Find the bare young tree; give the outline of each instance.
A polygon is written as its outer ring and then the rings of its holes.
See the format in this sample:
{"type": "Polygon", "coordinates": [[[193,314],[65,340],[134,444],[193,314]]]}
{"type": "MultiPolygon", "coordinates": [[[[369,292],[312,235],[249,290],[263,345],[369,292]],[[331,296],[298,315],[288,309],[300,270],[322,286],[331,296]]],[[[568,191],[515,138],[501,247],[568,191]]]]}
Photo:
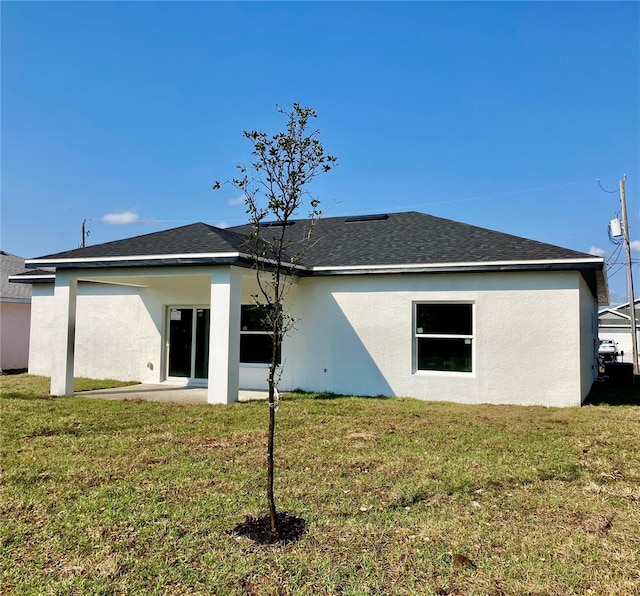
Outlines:
{"type": "MultiPolygon", "coordinates": [[[[290,288],[291,276],[296,275],[296,268],[310,245],[313,230],[321,214],[320,201],[309,193],[308,186],[317,175],[330,171],[337,163],[336,158],[325,153],[318,130],[310,128],[310,121],[318,116],[313,108],[294,103],[290,112],[278,106],[278,111],[287,118],[286,129],[272,136],[260,131],[244,131],[243,135],[252,143],[254,160],[249,167],[237,166],[240,174],[230,182],[243,193],[251,230],[245,241],[245,249],[252,259],[259,291],[255,299],[265,326],[272,336],[271,358],[268,371],[268,391],[269,421],[267,459],[267,495],[271,534],[278,535],[278,517],[274,495],[274,451],[276,412],[279,404],[277,388],[281,372],[279,356],[282,339],[292,328],[295,322],[284,302],[285,296],[290,288]],[[306,220],[293,225],[293,218],[303,210],[306,220]]],[[[219,188],[221,183],[215,182],[214,189],[219,188]]]]}

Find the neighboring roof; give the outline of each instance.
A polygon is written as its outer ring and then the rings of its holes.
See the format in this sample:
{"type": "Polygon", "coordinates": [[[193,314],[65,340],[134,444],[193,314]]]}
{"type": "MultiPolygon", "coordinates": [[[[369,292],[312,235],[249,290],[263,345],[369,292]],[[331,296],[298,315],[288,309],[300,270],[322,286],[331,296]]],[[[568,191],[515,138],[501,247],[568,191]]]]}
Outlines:
{"type": "MultiPolygon", "coordinates": [[[[613,310],[628,309],[630,302],[628,301],[613,307],[610,308],[613,310]]],[[[634,300],[634,304],[636,307],[640,306],[640,298],[635,298],[634,300]]]]}
{"type": "MultiPolygon", "coordinates": [[[[631,315],[629,306],[630,302],[626,302],[617,306],[604,309],[598,312],[599,325],[604,326],[615,326],[630,327],[631,315]]],[[[638,311],[638,305],[640,305],[640,298],[638,299],[634,299],[635,310],[638,311]]],[[[636,319],[636,326],[640,328],[640,321],[636,319]]]]}
{"type": "MultiPolygon", "coordinates": [[[[629,307],[630,303],[629,301],[611,308],[611,310],[621,314],[630,319],[631,312],[629,307]]],[[[635,312],[638,313],[640,305],[640,298],[634,300],[634,308],[635,312]]],[[[637,318],[638,314],[636,314],[637,318]]]]}
{"type": "Polygon", "coordinates": [[[618,320],[625,319],[623,320],[630,321],[630,316],[615,310],[615,309],[608,308],[598,311],[598,317],[602,319],[606,318],[618,320]]]}
{"type": "Polygon", "coordinates": [[[25,272],[25,259],[16,255],[11,254],[4,251],[0,251],[0,298],[2,301],[21,302],[30,302],[31,298],[31,286],[28,285],[9,283],[9,276],[25,272]]]}
{"type": "MultiPolygon", "coordinates": [[[[393,270],[421,271],[526,270],[572,269],[581,271],[592,290],[602,304],[609,303],[602,258],[576,251],[417,212],[405,212],[368,216],[320,218],[316,224],[308,250],[299,264],[303,272],[314,275],[393,270]]],[[[45,266],[62,268],[232,263],[250,264],[244,242],[251,229],[250,224],[223,229],[201,223],[197,223],[168,230],[45,256],[27,261],[29,267],[45,266]]],[[[309,219],[290,222],[288,234],[294,243],[289,252],[296,252],[295,241],[303,239],[308,228],[309,219]]],[[[265,238],[281,232],[281,226],[265,224],[262,229],[265,238]]]]}

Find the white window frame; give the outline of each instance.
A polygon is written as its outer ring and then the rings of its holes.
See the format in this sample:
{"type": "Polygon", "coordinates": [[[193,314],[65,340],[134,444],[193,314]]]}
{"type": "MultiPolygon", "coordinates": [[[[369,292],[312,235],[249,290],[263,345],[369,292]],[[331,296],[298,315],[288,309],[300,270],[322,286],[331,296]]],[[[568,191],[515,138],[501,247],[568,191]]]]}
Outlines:
{"type": "Polygon", "coordinates": [[[421,375],[437,375],[474,376],[476,368],[476,313],[475,302],[468,300],[420,300],[413,302],[412,330],[413,358],[413,373],[421,375]],[[418,344],[420,338],[441,339],[467,339],[471,341],[471,371],[443,370],[420,369],[418,359],[418,344]],[[470,305],[471,309],[471,334],[450,334],[418,333],[417,326],[417,314],[419,305],[470,305]]]}
{"type": "MultiPolygon", "coordinates": [[[[246,330],[242,329],[242,324],[241,322],[240,337],[241,342],[243,336],[260,335],[265,335],[271,337],[273,334],[268,330],[246,330]]],[[[269,360],[265,362],[244,362],[240,359],[240,366],[244,367],[259,368],[268,368],[271,362],[269,357],[269,360]]],[[[241,309],[245,307],[251,307],[262,306],[264,305],[246,304],[242,304],[241,309]]],[[[242,321],[242,315],[241,318],[242,321]]]]}

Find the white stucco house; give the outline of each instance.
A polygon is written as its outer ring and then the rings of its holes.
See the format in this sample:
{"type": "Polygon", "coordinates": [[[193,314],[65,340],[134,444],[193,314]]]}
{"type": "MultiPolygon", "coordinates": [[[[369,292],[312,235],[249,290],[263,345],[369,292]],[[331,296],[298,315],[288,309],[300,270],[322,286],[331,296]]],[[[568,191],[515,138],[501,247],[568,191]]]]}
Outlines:
{"type": "MultiPolygon", "coordinates": [[[[610,339],[617,342],[619,350],[625,354],[618,358],[625,362],[632,362],[633,347],[632,342],[631,330],[630,301],[626,303],[613,307],[600,310],[598,316],[598,323],[599,339],[610,339]]],[[[635,299],[634,302],[635,309],[637,346],[640,346],[640,299],[635,299]]]]}
{"type": "MultiPolygon", "coordinates": [[[[400,396],[471,403],[534,404],[550,406],[580,406],[596,377],[598,304],[609,303],[603,258],[419,213],[410,212],[368,216],[327,218],[318,221],[309,251],[296,267],[288,297],[297,328],[281,343],[282,388],[364,395],[400,396]]],[[[187,226],[28,260],[32,273],[14,280],[33,284],[30,373],[51,376],[51,391],[55,396],[72,393],[72,375],[148,382],[207,384],[209,403],[228,403],[237,400],[238,388],[266,388],[266,364],[271,338],[262,328],[251,296],[257,293],[255,271],[244,247],[248,226],[221,229],[200,222],[187,226]]],[[[302,237],[307,222],[297,219],[288,232],[302,237]]],[[[262,233],[273,233],[277,226],[266,224],[262,233]]]]}
{"type": "Polygon", "coordinates": [[[28,363],[31,309],[31,285],[15,284],[9,282],[9,277],[25,271],[24,258],[0,250],[0,371],[18,370],[27,368],[28,363]]]}

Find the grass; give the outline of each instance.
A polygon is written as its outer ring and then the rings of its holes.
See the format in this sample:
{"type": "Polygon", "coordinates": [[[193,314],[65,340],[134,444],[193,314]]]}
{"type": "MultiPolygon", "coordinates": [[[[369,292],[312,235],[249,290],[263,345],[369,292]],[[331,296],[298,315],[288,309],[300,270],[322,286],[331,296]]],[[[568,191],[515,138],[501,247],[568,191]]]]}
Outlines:
{"type": "MultiPolygon", "coordinates": [[[[44,398],[49,396],[50,378],[48,377],[25,374],[2,374],[0,377],[0,390],[4,399],[25,399],[44,398]]],[[[81,377],[74,378],[74,391],[77,392],[131,385],[135,385],[135,382],[119,381],[110,379],[104,380],[98,380],[81,377]]]]}
{"type": "Polygon", "coordinates": [[[278,421],[276,490],[280,509],[306,518],[309,530],[297,544],[261,546],[227,532],[247,515],[265,514],[264,472],[267,407],[263,402],[216,406],[90,400],[82,397],[48,398],[46,379],[17,375],[1,378],[0,593],[9,594],[487,594],[639,594],[640,582],[640,408],[633,405],[605,405],[623,394],[622,403],[640,403],[638,390],[597,387],[589,406],[578,409],[549,409],[538,407],[469,406],[398,399],[390,400],[289,394],[281,404],[278,421]],[[461,554],[475,562],[475,567],[455,564],[461,554]]]}

